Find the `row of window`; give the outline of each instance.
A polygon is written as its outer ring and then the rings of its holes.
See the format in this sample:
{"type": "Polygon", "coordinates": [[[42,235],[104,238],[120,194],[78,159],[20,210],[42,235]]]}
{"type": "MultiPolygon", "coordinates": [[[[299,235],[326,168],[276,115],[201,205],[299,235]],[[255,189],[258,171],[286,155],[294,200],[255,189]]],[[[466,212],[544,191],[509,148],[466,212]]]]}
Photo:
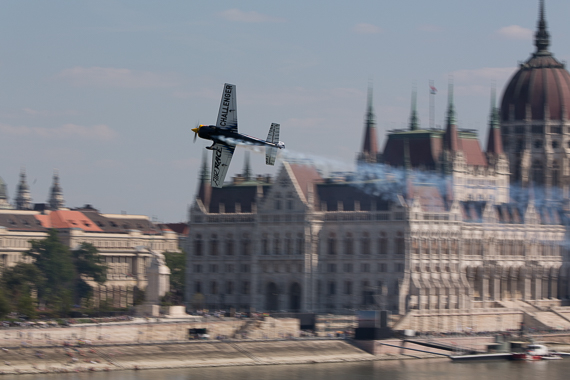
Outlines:
{"type": "Polygon", "coordinates": [[[298,273],[302,273],[303,271],[303,265],[301,264],[291,265],[293,264],[280,264],[276,263],[272,265],[267,264],[263,265],[263,272],[266,273],[291,273],[295,271],[298,273]]]}
{"type": "MultiPolygon", "coordinates": [[[[550,133],[561,134],[563,131],[562,126],[553,126],[531,125],[531,132],[534,134],[539,134],[550,133]]],[[[515,126],[514,129],[514,133],[519,134],[525,134],[525,126],[515,126]]],[[[512,130],[508,126],[504,126],[501,128],[503,134],[508,134],[512,130]]],[[[507,138],[503,140],[508,140],[507,138]]]]}
{"type": "MultiPolygon", "coordinates": [[[[371,305],[380,303],[381,301],[379,297],[390,295],[399,295],[399,280],[393,280],[391,287],[387,281],[379,280],[374,284],[366,280],[360,281],[360,291],[364,299],[362,303],[371,305]]],[[[343,281],[330,281],[326,282],[325,295],[332,296],[339,294],[348,295],[354,295],[357,283],[349,280],[343,281]],[[342,290],[339,292],[338,286],[342,286],[342,290]]],[[[317,292],[320,296],[322,292],[320,280],[317,285],[317,292]]]]}
{"type": "Polygon", "coordinates": [[[0,239],[0,247],[15,248],[31,248],[31,245],[28,239],[15,239],[10,238],[6,239],[0,239]]]}
{"type": "MultiPolygon", "coordinates": [[[[194,281],[194,293],[205,293],[213,295],[233,295],[236,290],[235,288],[236,284],[232,281],[221,282],[213,281],[209,282],[209,289],[205,289],[201,281],[194,281]]],[[[251,286],[249,281],[242,281],[239,285],[239,293],[243,295],[249,295],[251,286]]]]}
{"type": "MultiPolygon", "coordinates": [[[[351,273],[355,272],[355,266],[351,263],[344,263],[342,266],[342,271],[345,273],[351,273]]],[[[335,263],[328,263],[326,266],[326,273],[337,273],[337,269],[341,268],[335,263]]],[[[382,273],[388,272],[388,263],[376,263],[376,271],[382,273]]],[[[371,273],[371,263],[360,263],[360,273],[371,273]]],[[[404,272],[405,267],[403,263],[393,263],[393,272],[404,272]]]]}
{"type": "MultiPolygon", "coordinates": [[[[194,264],[193,269],[193,273],[206,273],[205,270],[207,268],[209,273],[234,273],[237,267],[232,264],[219,265],[217,264],[210,264],[206,267],[205,265],[199,264],[194,264]]],[[[244,273],[248,273],[252,270],[249,264],[239,264],[239,272],[244,273]]]]}
{"type": "MultiPolygon", "coordinates": [[[[327,240],[327,253],[330,255],[335,255],[341,253],[339,249],[342,249],[342,253],[346,255],[358,254],[359,253],[363,255],[370,255],[373,249],[375,248],[375,252],[382,255],[388,254],[389,250],[389,240],[391,240],[384,236],[377,239],[376,247],[372,246],[372,240],[366,232],[362,235],[364,236],[359,239],[358,246],[352,236],[348,236],[340,242],[332,233],[327,240]]],[[[393,239],[394,252],[397,254],[405,254],[405,244],[403,236],[401,235],[393,239]]]]}

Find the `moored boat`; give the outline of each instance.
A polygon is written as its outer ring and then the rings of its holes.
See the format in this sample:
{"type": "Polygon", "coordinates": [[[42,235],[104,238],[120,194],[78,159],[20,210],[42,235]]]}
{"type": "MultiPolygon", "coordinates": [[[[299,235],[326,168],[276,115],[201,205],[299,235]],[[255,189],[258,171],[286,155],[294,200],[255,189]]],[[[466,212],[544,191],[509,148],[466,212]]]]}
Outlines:
{"type": "Polygon", "coordinates": [[[545,360],[560,359],[561,357],[549,351],[548,347],[544,345],[536,344],[529,344],[523,352],[516,352],[511,354],[511,359],[516,360],[545,360]]]}

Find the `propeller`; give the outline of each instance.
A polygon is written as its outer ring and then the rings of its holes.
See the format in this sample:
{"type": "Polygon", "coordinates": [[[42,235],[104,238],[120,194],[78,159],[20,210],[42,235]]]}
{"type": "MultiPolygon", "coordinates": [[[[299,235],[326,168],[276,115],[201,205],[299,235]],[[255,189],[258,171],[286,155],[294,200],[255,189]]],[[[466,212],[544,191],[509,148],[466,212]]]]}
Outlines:
{"type": "Polygon", "coordinates": [[[195,128],[192,129],[192,130],[194,133],[194,137],[193,142],[195,143],[196,140],[198,135],[199,128],[201,127],[199,123],[197,123],[195,128]]]}

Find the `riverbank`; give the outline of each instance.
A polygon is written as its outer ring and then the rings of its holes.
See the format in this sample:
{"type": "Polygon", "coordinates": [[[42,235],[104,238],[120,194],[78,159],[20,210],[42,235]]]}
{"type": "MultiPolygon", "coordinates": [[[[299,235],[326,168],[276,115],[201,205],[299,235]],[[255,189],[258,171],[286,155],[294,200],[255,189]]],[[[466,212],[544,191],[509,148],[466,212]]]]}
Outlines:
{"type": "MultiPolygon", "coordinates": [[[[282,365],[354,362],[412,359],[441,358],[440,354],[450,354],[450,352],[395,339],[368,342],[376,347],[372,350],[359,342],[362,349],[349,340],[337,339],[304,339],[282,340],[182,341],[172,342],[77,345],[73,346],[33,346],[25,344],[21,346],[7,347],[0,349],[0,374],[27,374],[130,370],[170,369],[183,368],[282,365]],[[403,345],[409,350],[402,350],[403,345]],[[433,354],[421,351],[431,351],[433,354]]],[[[488,337],[470,338],[447,338],[433,339],[429,341],[479,348],[493,339],[488,337]]],[[[563,342],[550,342],[553,349],[561,351],[568,351],[569,345],[563,342]]]]}
{"type": "Polygon", "coordinates": [[[398,359],[427,358],[435,355],[416,353],[412,355],[396,354],[372,355],[354,346],[346,340],[286,340],[264,341],[235,341],[231,342],[209,341],[188,342],[85,346],[79,347],[23,347],[3,348],[0,352],[0,374],[25,374],[101,371],[187,368],[198,367],[248,366],[350,362],[398,359]]]}

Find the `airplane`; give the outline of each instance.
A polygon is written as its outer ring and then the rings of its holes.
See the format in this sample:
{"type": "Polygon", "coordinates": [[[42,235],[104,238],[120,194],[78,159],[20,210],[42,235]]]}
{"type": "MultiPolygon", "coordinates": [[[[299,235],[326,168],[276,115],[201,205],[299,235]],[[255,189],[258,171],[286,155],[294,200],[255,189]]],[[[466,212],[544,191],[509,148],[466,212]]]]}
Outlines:
{"type": "Polygon", "coordinates": [[[236,145],[238,144],[266,146],[266,165],[274,165],[278,149],[285,149],[285,144],[279,140],[280,124],[272,123],[266,140],[261,139],[244,134],[238,132],[237,119],[236,94],[236,85],[226,83],[224,86],[216,125],[199,125],[191,130],[194,132],[194,142],[197,137],[208,140],[212,140],[212,145],[206,148],[212,151],[212,170],[211,185],[218,188],[222,188],[236,145]]]}

